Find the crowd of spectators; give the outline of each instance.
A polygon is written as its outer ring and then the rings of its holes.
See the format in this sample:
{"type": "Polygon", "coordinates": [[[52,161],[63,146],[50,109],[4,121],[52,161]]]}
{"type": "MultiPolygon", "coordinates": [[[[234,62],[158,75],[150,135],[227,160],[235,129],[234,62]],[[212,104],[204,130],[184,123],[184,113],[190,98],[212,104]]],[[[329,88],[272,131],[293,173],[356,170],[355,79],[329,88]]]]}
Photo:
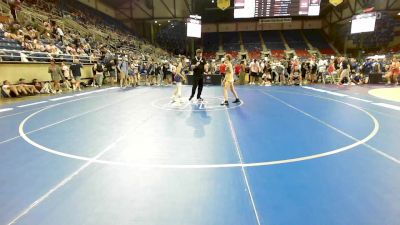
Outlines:
{"type": "MultiPolygon", "coordinates": [[[[376,77],[378,81],[385,81],[389,84],[398,85],[398,78],[400,67],[400,63],[396,56],[392,56],[389,58],[381,58],[367,57],[362,60],[358,60],[354,58],[340,57],[322,57],[312,56],[309,58],[301,58],[295,57],[284,59],[267,58],[261,59],[237,59],[233,61],[233,65],[237,82],[241,84],[246,84],[245,77],[249,77],[247,83],[250,85],[261,85],[265,86],[278,85],[300,85],[318,83],[327,83],[341,85],[357,85],[370,83],[370,77],[376,77]]],[[[224,59],[220,60],[213,59],[208,61],[206,65],[206,73],[211,74],[220,74],[224,77],[225,71],[224,59]]]]}
{"type": "MultiPolygon", "coordinates": [[[[141,40],[125,27],[124,29],[118,29],[112,26],[107,26],[102,17],[94,17],[78,8],[74,8],[63,5],[61,10],[56,0],[51,1],[37,0],[29,3],[29,9],[46,12],[49,16],[48,20],[43,20],[33,17],[26,18],[23,20],[12,20],[8,23],[1,23],[0,28],[3,35],[6,39],[15,40],[22,46],[23,50],[49,53],[55,58],[61,54],[67,54],[73,56],[91,56],[98,59],[101,55],[100,49],[105,46],[114,53],[130,54],[136,50],[143,54],[158,54],[164,56],[170,55],[165,51],[147,43],[145,40],[141,40]],[[82,30],[78,30],[74,27],[67,26],[64,22],[68,18],[81,25],[82,30]]],[[[28,2],[25,3],[28,8],[28,2]]]]}
{"type": "MultiPolygon", "coordinates": [[[[8,22],[0,23],[0,34],[3,38],[17,42],[23,48],[19,50],[0,50],[0,61],[8,61],[2,59],[9,59],[13,56],[6,53],[18,51],[20,61],[50,62],[51,86],[43,93],[61,93],[61,83],[64,88],[80,90],[80,86],[73,86],[78,82],[65,70],[70,68],[70,64],[74,65],[79,59],[81,63],[96,65],[104,69],[104,79],[97,78],[89,81],[90,84],[100,86],[105,82],[109,82],[113,85],[118,78],[121,85],[126,86],[133,83],[133,78],[127,75],[128,81],[121,81],[118,76],[120,72],[118,66],[124,57],[129,63],[130,73],[150,71],[155,74],[157,65],[169,64],[174,61],[172,55],[162,49],[150,44],[134,35],[129,29],[111,25],[105,22],[103,15],[99,16],[94,16],[83,8],[64,4],[60,6],[60,2],[56,0],[50,1],[37,0],[33,1],[18,1],[18,8],[9,2],[10,10],[16,9],[15,16],[8,22]],[[23,14],[25,10],[31,10],[37,13],[41,12],[45,15],[50,15],[44,20],[35,16],[28,17],[18,16],[23,14]],[[64,22],[70,19],[84,29],[78,29],[74,26],[69,26],[64,22]],[[60,74],[57,68],[61,70],[60,74]]],[[[7,96],[15,96],[38,93],[26,92],[25,88],[19,84],[8,84],[8,81],[4,81],[3,90],[7,96]]],[[[146,76],[145,80],[152,84],[156,84],[156,80],[146,76]]],[[[95,77],[99,73],[97,68],[92,72],[95,77]]],[[[137,77],[135,84],[140,84],[137,77]]],[[[75,68],[71,70],[77,73],[75,68]]]]}

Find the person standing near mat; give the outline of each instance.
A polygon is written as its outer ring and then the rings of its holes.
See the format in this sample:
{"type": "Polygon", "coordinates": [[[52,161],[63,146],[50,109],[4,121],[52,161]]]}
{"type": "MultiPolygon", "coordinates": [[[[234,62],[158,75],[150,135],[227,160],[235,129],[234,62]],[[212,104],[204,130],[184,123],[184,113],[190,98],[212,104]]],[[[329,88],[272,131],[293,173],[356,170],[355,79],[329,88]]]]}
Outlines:
{"type": "Polygon", "coordinates": [[[228,106],[229,105],[228,98],[228,87],[236,98],[232,103],[240,103],[240,100],[236,91],[234,87],[234,80],[233,71],[234,73],[233,67],[231,62],[232,58],[233,57],[229,54],[228,53],[225,57],[226,70],[225,79],[223,80],[224,94],[224,102],[220,104],[228,106]]]}
{"type": "Polygon", "coordinates": [[[387,85],[390,85],[392,80],[393,80],[395,85],[397,86],[398,84],[398,78],[400,71],[400,64],[397,58],[395,57],[394,57],[391,64],[389,68],[389,70],[385,76],[385,77],[387,80],[387,85]]]}
{"type": "Polygon", "coordinates": [[[197,96],[197,100],[200,101],[204,100],[201,97],[203,86],[203,79],[204,71],[205,61],[202,57],[202,50],[198,49],[196,51],[196,56],[192,61],[191,63],[193,71],[193,84],[191,96],[190,96],[189,100],[190,102],[193,98],[196,92],[197,87],[198,89],[197,96]]]}

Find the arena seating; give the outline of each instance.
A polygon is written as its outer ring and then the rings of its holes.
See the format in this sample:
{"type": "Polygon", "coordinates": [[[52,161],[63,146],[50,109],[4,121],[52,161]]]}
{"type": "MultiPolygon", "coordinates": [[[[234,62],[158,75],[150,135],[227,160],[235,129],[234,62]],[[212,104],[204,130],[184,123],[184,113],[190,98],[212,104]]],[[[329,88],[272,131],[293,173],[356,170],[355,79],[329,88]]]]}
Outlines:
{"type": "MultiPolygon", "coordinates": [[[[22,24],[28,26],[34,20],[38,23],[35,28],[45,30],[44,22],[48,21],[50,17],[63,27],[64,32],[70,37],[68,32],[80,34],[79,38],[86,38],[90,45],[91,51],[95,50],[103,40],[114,49],[119,48],[118,46],[124,46],[124,49],[135,49],[131,44],[136,41],[140,41],[140,39],[128,33],[131,33],[123,23],[104,14],[81,3],[73,1],[66,1],[62,10],[59,5],[55,5],[52,2],[39,0],[38,2],[32,5],[24,5],[21,12],[22,24]],[[48,11],[40,7],[44,6],[41,3],[52,9],[48,11]],[[91,39],[87,39],[89,35],[97,40],[91,39]],[[123,45],[117,43],[123,41],[123,45]],[[124,33],[123,37],[119,36],[124,33]],[[61,17],[64,13],[65,17],[61,17]]],[[[11,39],[5,38],[6,32],[0,30],[0,46],[1,60],[3,61],[48,62],[53,57],[58,61],[72,62],[72,56],[64,53],[66,53],[66,45],[52,37],[51,39],[41,37],[38,41],[44,47],[54,43],[57,48],[63,52],[62,54],[51,54],[48,52],[41,52],[37,49],[30,51],[24,49],[20,39],[11,39]]],[[[91,63],[91,59],[89,56],[89,50],[84,54],[79,54],[82,63],[91,63]]],[[[9,6],[0,1],[2,9],[9,6]]]]}
{"type": "Polygon", "coordinates": [[[329,49],[319,49],[320,53],[323,55],[334,55],[337,53],[331,48],[327,48],[329,49]]]}
{"type": "MultiPolygon", "coordinates": [[[[281,36],[281,31],[247,31],[245,32],[241,32],[244,49],[247,50],[249,58],[261,58],[262,42],[259,35],[260,33],[267,48],[267,49],[271,50],[274,57],[283,58],[286,48],[281,36]]],[[[240,51],[240,40],[237,32],[227,32],[223,33],[205,33],[203,42],[204,50],[204,56],[210,58],[215,57],[215,53],[218,51],[219,35],[221,35],[225,52],[235,54],[240,51]]],[[[287,30],[282,32],[290,48],[295,50],[297,57],[306,58],[310,57],[309,48],[300,30],[287,30]]],[[[320,30],[307,30],[304,34],[307,39],[313,47],[317,48],[323,55],[335,55],[336,53],[331,47],[325,39],[320,30]]]]}
{"type": "MultiPolygon", "coordinates": [[[[36,52],[28,55],[28,59],[29,61],[38,62],[50,62],[51,56],[49,53],[46,53],[36,52]]],[[[57,61],[59,61],[58,59],[57,61]]]]}
{"type": "Polygon", "coordinates": [[[297,56],[301,58],[306,58],[310,57],[310,55],[308,51],[306,50],[302,50],[299,49],[295,50],[297,56]]]}
{"type": "Polygon", "coordinates": [[[242,36],[243,44],[245,49],[250,52],[257,51],[261,51],[262,49],[261,41],[260,38],[259,33],[258,31],[254,31],[252,32],[242,32],[242,36]]]}
{"type": "Polygon", "coordinates": [[[250,32],[242,32],[242,38],[244,47],[248,52],[248,56],[253,59],[259,59],[261,58],[261,54],[262,46],[260,38],[259,33],[258,31],[254,31],[250,32]]]}
{"type": "Polygon", "coordinates": [[[204,45],[203,51],[205,52],[214,53],[218,51],[219,47],[219,33],[204,33],[203,36],[203,47],[204,45]]]}
{"type": "Polygon", "coordinates": [[[400,52],[400,45],[397,45],[393,47],[389,50],[393,53],[400,52]]]}
{"type": "Polygon", "coordinates": [[[279,31],[265,31],[261,33],[264,40],[265,44],[268,49],[275,50],[284,50],[286,49],[283,41],[280,35],[279,31]]]}
{"type": "MultiPolygon", "coordinates": [[[[64,5],[68,11],[72,12],[78,9],[84,12],[84,14],[92,18],[99,18],[95,20],[97,21],[98,25],[102,25],[117,30],[129,30],[126,25],[119,20],[118,20],[107,15],[78,1],[64,1],[64,5]]],[[[84,18],[80,18],[81,22],[86,22],[84,18]]],[[[135,36],[138,36],[138,34],[134,33],[135,36]]]]}
{"type": "Polygon", "coordinates": [[[186,29],[185,24],[182,22],[174,22],[173,25],[171,24],[162,27],[161,29],[157,34],[157,41],[159,45],[171,52],[174,52],[174,54],[186,54],[186,29]]]}
{"type": "Polygon", "coordinates": [[[239,54],[239,52],[237,51],[227,51],[226,53],[231,55],[233,58],[237,58],[239,54]]]}
{"type": "Polygon", "coordinates": [[[21,54],[17,51],[21,51],[23,49],[21,45],[16,41],[15,40],[9,39],[4,38],[4,34],[3,32],[0,36],[0,51],[1,59],[4,61],[9,61],[13,62],[17,61],[21,61],[21,54]]]}
{"type": "Polygon", "coordinates": [[[280,59],[284,58],[285,55],[284,50],[271,50],[271,53],[272,57],[280,59]]]}
{"type": "Polygon", "coordinates": [[[261,57],[261,51],[250,51],[252,52],[248,52],[248,54],[249,58],[254,59],[260,59],[261,57]]]}
{"type": "Polygon", "coordinates": [[[313,47],[318,49],[322,55],[332,55],[336,54],[334,50],[331,47],[323,36],[320,30],[308,30],[305,32],[303,32],[306,37],[310,43],[313,47]]]}
{"type": "Polygon", "coordinates": [[[216,53],[214,52],[203,52],[203,58],[208,59],[214,59],[216,57],[216,53]]]}
{"type": "Polygon", "coordinates": [[[330,46],[321,33],[321,31],[319,30],[307,30],[304,34],[313,47],[317,48],[318,49],[326,49],[330,48],[330,46]]]}
{"type": "Polygon", "coordinates": [[[287,43],[291,49],[300,50],[307,50],[308,48],[308,47],[302,35],[300,30],[287,30],[283,31],[283,34],[287,42],[287,43]]]}
{"type": "Polygon", "coordinates": [[[240,42],[239,33],[237,32],[223,32],[222,35],[223,45],[223,49],[227,52],[239,52],[240,50],[240,42]]]}
{"type": "Polygon", "coordinates": [[[21,53],[16,51],[11,51],[3,50],[5,51],[0,50],[1,59],[4,61],[16,62],[21,61],[21,53]]]}
{"type": "MultiPolygon", "coordinates": [[[[73,61],[73,57],[78,56],[82,64],[93,64],[93,62],[102,57],[102,53],[109,50],[113,54],[128,54],[137,58],[147,59],[151,57],[161,60],[170,60],[170,53],[160,48],[150,44],[146,41],[137,36],[119,21],[112,19],[108,16],[74,1],[65,1],[67,7],[61,10],[54,2],[42,0],[38,0],[33,5],[27,1],[23,3],[23,7],[19,13],[19,24],[17,29],[11,26],[16,26],[15,24],[7,21],[2,23],[2,30],[0,30],[0,63],[7,65],[7,69],[2,71],[2,80],[7,79],[13,84],[17,83],[19,78],[22,77],[29,81],[36,77],[42,81],[49,81],[50,77],[47,71],[48,63],[52,59],[59,63],[64,61],[68,64],[73,61]],[[62,41],[59,36],[51,32],[57,24],[62,30],[64,34],[62,41]],[[22,70],[14,78],[15,70],[20,64],[23,69],[32,66],[33,70],[22,70]],[[70,4],[79,4],[73,7],[70,4]],[[13,62],[19,62],[17,65],[13,62]]],[[[84,65],[85,70],[84,74],[85,80],[92,77],[91,65],[84,65]]],[[[3,13],[9,6],[0,0],[0,7],[3,13]]]]}
{"type": "Polygon", "coordinates": [[[11,39],[1,38],[0,39],[0,49],[9,50],[21,50],[23,49],[21,45],[16,41],[11,39]]]}

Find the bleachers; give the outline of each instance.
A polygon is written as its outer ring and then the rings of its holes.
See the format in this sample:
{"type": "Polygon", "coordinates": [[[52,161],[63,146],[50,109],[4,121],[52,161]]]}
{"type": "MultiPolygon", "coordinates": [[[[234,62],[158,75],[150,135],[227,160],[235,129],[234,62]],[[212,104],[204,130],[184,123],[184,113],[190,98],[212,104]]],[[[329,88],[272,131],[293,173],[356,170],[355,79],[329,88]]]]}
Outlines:
{"type": "Polygon", "coordinates": [[[394,53],[400,52],[400,44],[398,45],[397,45],[391,48],[390,51],[394,53]]]}
{"type": "Polygon", "coordinates": [[[331,49],[330,45],[328,43],[323,36],[320,30],[308,30],[304,32],[303,32],[305,36],[312,46],[320,50],[323,49],[331,49]]]}
{"type": "Polygon", "coordinates": [[[237,51],[227,51],[226,53],[231,55],[233,58],[237,58],[239,54],[239,52],[237,51]]]}
{"type": "Polygon", "coordinates": [[[329,49],[319,49],[320,53],[323,55],[334,55],[337,53],[331,48],[327,48],[329,49]]]}
{"type": "Polygon", "coordinates": [[[186,54],[186,30],[185,24],[182,22],[174,22],[173,26],[163,26],[157,34],[157,43],[162,47],[175,54],[186,54]]]}
{"type": "MultiPolygon", "coordinates": [[[[95,22],[99,23],[103,23],[102,25],[113,28],[117,30],[129,30],[129,28],[122,22],[106,14],[78,1],[64,1],[65,5],[64,5],[69,11],[73,11],[76,9],[78,9],[82,11],[87,15],[88,15],[92,18],[100,18],[102,19],[95,22]]],[[[84,23],[87,21],[79,21],[84,23]]],[[[136,32],[135,35],[137,36],[136,32]]],[[[100,25],[102,24],[97,24],[100,25]]]]}
{"type": "MultiPolygon", "coordinates": [[[[282,35],[282,33],[290,48],[295,50],[297,56],[301,58],[308,58],[312,55],[308,52],[310,46],[306,43],[308,39],[312,46],[319,50],[322,55],[335,55],[336,53],[331,47],[328,42],[324,37],[321,30],[307,30],[303,31],[304,37],[301,30],[287,30],[283,31],[273,30],[271,31],[249,31],[241,32],[244,49],[247,50],[249,58],[260,58],[263,47],[262,46],[262,41],[264,41],[267,49],[271,50],[272,57],[281,58],[285,57],[285,53],[286,47],[282,35]],[[262,39],[259,38],[261,33],[262,39]]],[[[225,32],[223,33],[208,33],[204,34],[204,38],[203,45],[208,57],[215,57],[215,53],[218,51],[219,35],[221,35],[225,52],[240,52],[240,37],[238,32],[225,32]]]]}
{"type": "Polygon", "coordinates": [[[0,39],[0,49],[7,50],[21,50],[23,49],[21,45],[16,41],[11,39],[1,38],[0,39]]]}
{"type": "Polygon", "coordinates": [[[49,53],[35,52],[36,53],[29,54],[27,58],[29,61],[38,62],[50,62],[51,57],[49,53]]]}
{"type": "Polygon", "coordinates": [[[308,47],[302,35],[300,30],[287,30],[283,31],[283,34],[287,42],[287,43],[291,49],[300,50],[307,50],[308,48],[308,47]]]}
{"type": "Polygon", "coordinates": [[[267,48],[273,50],[284,50],[286,49],[283,41],[280,35],[279,31],[263,31],[262,34],[263,39],[267,48]]]}
{"type": "Polygon", "coordinates": [[[248,55],[250,59],[261,59],[261,52],[259,51],[250,51],[252,52],[248,52],[248,55]]]}
{"type": "Polygon", "coordinates": [[[324,37],[321,32],[323,31],[319,30],[308,30],[305,32],[303,32],[305,36],[310,43],[314,48],[317,48],[322,55],[335,55],[336,53],[331,47],[327,41],[324,37]]]}
{"type": "Polygon", "coordinates": [[[203,58],[208,59],[212,59],[216,57],[216,53],[214,52],[203,52],[203,58]]]}
{"type": "Polygon", "coordinates": [[[223,45],[223,49],[227,52],[236,52],[240,51],[240,42],[239,33],[237,32],[223,32],[222,35],[223,45]]]}
{"type": "MultiPolygon", "coordinates": [[[[130,48],[137,42],[140,44],[134,45],[143,50],[146,45],[140,45],[141,42],[135,37],[132,34],[123,23],[91,8],[79,3],[67,1],[63,8],[65,17],[61,17],[60,9],[57,4],[49,3],[55,10],[51,12],[44,11],[39,7],[31,7],[28,2],[27,5],[23,4],[23,8],[20,12],[20,23],[25,25],[30,23],[34,18],[38,25],[37,30],[44,29],[43,22],[48,21],[50,17],[62,28],[66,36],[70,36],[68,31],[73,31],[82,36],[91,37],[88,42],[92,53],[97,47],[99,43],[105,43],[106,37],[111,49],[121,50],[120,43],[133,51],[135,48],[130,48]],[[131,37],[125,40],[120,37],[127,34],[126,38],[131,37]]],[[[11,61],[14,62],[49,62],[52,57],[58,62],[64,61],[67,62],[72,62],[73,58],[71,54],[51,54],[46,51],[40,52],[38,48],[32,51],[28,51],[24,48],[19,39],[14,40],[5,38],[5,32],[0,30],[0,61],[5,62],[11,61]]],[[[46,40],[48,39],[39,39],[42,47],[54,43],[57,48],[63,52],[66,50],[64,45],[56,39],[46,40]]],[[[93,59],[97,59],[99,53],[95,52],[92,58],[87,55],[81,55],[79,56],[82,63],[92,63],[93,59]]],[[[0,2],[0,6],[3,7],[5,3],[0,2]]],[[[34,4],[34,6],[39,6],[39,4],[34,4]]],[[[6,25],[4,29],[9,29],[6,25]]]]}
{"type": "Polygon", "coordinates": [[[306,58],[310,57],[310,55],[308,51],[306,50],[302,50],[299,49],[295,50],[297,56],[301,58],[306,58]]]}
{"type": "Polygon", "coordinates": [[[280,59],[284,58],[285,55],[284,50],[271,50],[271,54],[273,58],[276,58],[280,59]]]}
{"type": "Polygon", "coordinates": [[[1,61],[18,62],[21,61],[21,53],[16,51],[10,50],[0,50],[0,53],[1,61]]]}
{"type": "Polygon", "coordinates": [[[218,51],[219,47],[219,33],[204,33],[203,36],[203,47],[204,45],[203,51],[206,52],[214,53],[218,51]]]}
{"type": "Polygon", "coordinates": [[[242,32],[242,36],[243,44],[245,49],[250,52],[257,51],[261,51],[262,49],[261,41],[259,35],[258,31],[255,31],[251,32],[242,32]]]}
{"type": "Polygon", "coordinates": [[[13,62],[17,61],[21,61],[21,54],[18,52],[16,51],[20,51],[23,49],[21,45],[16,41],[15,40],[9,39],[4,38],[4,33],[1,33],[0,36],[0,55],[1,61],[9,61],[13,62]]]}

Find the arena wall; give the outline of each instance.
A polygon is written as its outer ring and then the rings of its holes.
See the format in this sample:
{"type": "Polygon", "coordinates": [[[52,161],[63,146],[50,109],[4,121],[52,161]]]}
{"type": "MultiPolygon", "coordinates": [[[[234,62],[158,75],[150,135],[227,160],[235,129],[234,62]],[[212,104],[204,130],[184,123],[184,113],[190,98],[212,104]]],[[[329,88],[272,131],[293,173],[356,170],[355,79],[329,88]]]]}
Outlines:
{"type": "MultiPolygon", "coordinates": [[[[20,78],[24,78],[28,82],[36,78],[40,81],[47,81],[51,80],[50,74],[48,72],[49,63],[0,63],[0,81],[8,80],[12,83],[17,83],[20,78]]],[[[91,72],[92,65],[84,65],[84,68],[82,72],[82,79],[88,78],[92,77],[92,70],[91,72]]]]}

